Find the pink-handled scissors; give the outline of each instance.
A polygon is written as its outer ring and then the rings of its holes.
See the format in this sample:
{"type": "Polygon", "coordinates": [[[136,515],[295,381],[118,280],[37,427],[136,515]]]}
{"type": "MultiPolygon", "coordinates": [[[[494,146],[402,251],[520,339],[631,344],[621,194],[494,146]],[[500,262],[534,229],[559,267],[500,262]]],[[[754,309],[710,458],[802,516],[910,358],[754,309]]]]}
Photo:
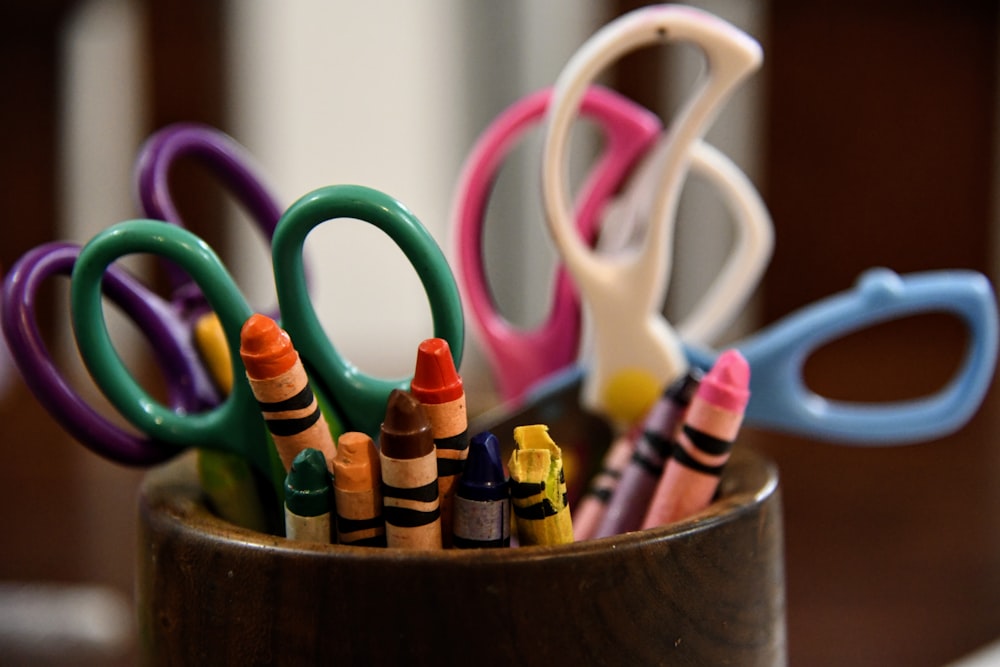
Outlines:
{"type": "MultiPolygon", "coordinates": [[[[521,99],[502,112],[477,140],[464,165],[457,184],[453,217],[457,242],[457,275],[466,307],[495,377],[498,391],[504,400],[515,400],[540,379],[576,361],[581,333],[581,310],[577,293],[564,269],[557,266],[550,311],[544,322],[532,330],[519,328],[501,315],[489,288],[483,256],[483,229],[488,200],[498,171],[505,158],[527,131],[542,121],[551,97],[551,90],[543,89],[521,99]]],[[[575,216],[577,232],[588,245],[594,245],[599,231],[601,213],[606,202],[619,188],[640,156],[652,146],[661,129],[659,118],[651,112],[611,90],[595,86],[587,91],[581,103],[581,115],[597,122],[605,137],[605,148],[601,156],[591,169],[578,194],[575,216]]]]}
{"type": "MultiPolygon", "coordinates": [[[[557,267],[549,314],[543,324],[532,330],[519,329],[500,314],[488,287],[483,256],[483,228],[489,192],[503,159],[528,129],[541,122],[553,99],[551,90],[541,90],[511,105],[484,131],[468,157],[459,180],[454,216],[457,241],[457,274],[467,308],[494,375],[502,401],[516,401],[541,380],[572,365],[581,354],[582,310],[577,287],[562,263],[557,267]]],[[[592,84],[583,92],[579,115],[597,120],[607,136],[605,152],[592,168],[577,195],[572,225],[581,245],[594,247],[601,257],[634,250],[630,243],[649,223],[649,203],[655,200],[671,141],[656,115],[613,91],[592,84]]],[[[691,167],[719,191],[733,221],[734,235],[730,254],[700,304],[676,326],[688,341],[701,344],[712,343],[738,313],[770,258],[774,233],[769,214],[752,183],[727,156],[701,140],[691,147],[691,167]]]]}

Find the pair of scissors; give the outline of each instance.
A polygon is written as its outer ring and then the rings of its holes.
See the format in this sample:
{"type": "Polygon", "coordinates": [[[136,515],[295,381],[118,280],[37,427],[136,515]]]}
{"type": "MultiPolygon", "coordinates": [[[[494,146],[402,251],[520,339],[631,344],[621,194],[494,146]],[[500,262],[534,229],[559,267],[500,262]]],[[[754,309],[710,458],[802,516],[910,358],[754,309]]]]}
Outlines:
{"type": "MultiPolygon", "coordinates": [[[[686,340],[662,317],[660,309],[668,276],[672,223],[680,187],[689,168],[694,147],[732,89],[761,63],[760,47],[752,39],[721,19],[693,8],[666,5],[645,7],[620,17],[596,33],[569,61],[556,83],[548,115],[543,164],[543,182],[547,219],[553,240],[593,316],[595,353],[582,378],[581,397],[586,407],[620,422],[630,416],[613,411],[614,393],[655,395],[694,363],[708,369],[717,355],[695,340],[686,340]],[[580,100],[595,75],[614,59],[635,48],[672,39],[692,42],[701,48],[707,59],[707,73],[674,121],[652,171],[657,181],[641,248],[605,257],[591,251],[573,231],[565,169],[567,134],[580,100]]],[[[857,444],[900,444],[940,436],[963,426],[982,401],[994,371],[997,352],[997,308],[994,293],[986,277],[972,271],[944,271],[902,276],[877,268],[864,275],[854,290],[819,301],[732,346],[742,351],[752,366],[752,395],[745,420],[750,423],[819,438],[857,444]],[[874,405],[830,401],[809,391],[801,377],[805,359],[821,344],[887,320],[927,312],[944,312],[957,316],[969,330],[970,343],[962,367],[940,392],[921,399],[874,405]]]]}
{"type": "MultiPolygon", "coordinates": [[[[233,279],[213,250],[193,233],[174,225],[156,220],[131,220],[114,225],[95,236],[80,252],[71,279],[71,303],[74,331],[83,361],[98,387],[125,419],[156,442],[179,448],[202,447],[239,454],[267,475],[272,473],[273,452],[260,411],[245,376],[239,354],[241,326],[253,313],[233,279]],[[115,260],[133,253],[150,253],[172,262],[189,275],[218,317],[227,341],[234,381],[232,391],[216,406],[195,414],[179,413],[155,400],[132,376],[116,352],[107,330],[101,298],[101,281],[115,260]]],[[[464,341],[461,305],[454,280],[443,254],[431,235],[408,209],[386,194],[360,186],[340,185],[315,190],[295,202],[280,218],[272,242],[273,269],[283,327],[290,333],[317,392],[323,394],[345,430],[377,433],[391,389],[408,387],[409,378],[390,380],[366,375],[340,356],[324,333],[307,292],[302,253],[306,235],[324,221],[350,217],[377,226],[397,244],[416,271],[427,293],[436,336],[447,340],[458,366],[464,341]]]]}
{"type": "MultiPolygon", "coordinates": [[[[457,249],[456,268],[469,314],[482,342],[502,399],[506,402],[517,400],[538,381],[577,362],[582,336],[582,316],[578,293],[563,266],[557,266],[548,317],[535,329],[522,329],[511,323],[499,311],[489,289],[483,254],[483,232],[490,189],[505,158],[528,130],[541,121],[552,98],[552,90],[544,89],[522,98],[502,112],[478,138],[464,164],[457,186],[453,217],[457,249]]],[[[642,217],[641,207],[655,183],[664,146],[668,146],[657,115],[613,91],[596,85],[587,89],[580,104],[580,116],[595,120],[605,135],[605,148],[580,188],[573,218],[580,241],[588,247],[598,245],[602,254],[620,251],[642,217]],[[614,196],[633,172],[632,181],[615,214],[609,212],[614,196]]],[[[723,153],[699,140],[692,150],[692,169],[709,179],[722,193],[735,225],[734,243],[729,257],[699,306],[681,325],[695,341],[711,342],[739,311],[769,260],[773,246],[773,227],[767,210],[749,179],[723,153]]]]}
{"type": "MultiPolygon", "coordinates": [[[[125,430],[103,416],[76,392],[60,372],[46,346],[37,325],[38,295],[43,284],[52,276],[71,275],[81,248],[75,244],[54,241],[31,250],[20,258],[3,281],[2,327],[15,361],[32,393],[73,437],[99,455],[126,465],[150,465],[167,459],[179,452],[177,448],[125,430]]],[[[169,300],[162,298],[123,269],[113,265],[106,271],[105,293],[134,323],[150,344],[166,383],[168,402],[174,410],[186,413],[197,412],[217,404],[221,398],[196,346],[194,330],[210,308],[199,289],[184,272],[169,263],[166,267],[172,293],[169,300]]],[[[140,150],[134,173],[135,196],[144,214],[182,226],[182,218],[173,203],[168,177],[172,167],[182,156],[190,156],[200,161],[235,194],[266,238],[272,235],[281,211],[243,148],[224,133],[205,125],[177,124],[166,127],[151,136],[140,150]]]]}

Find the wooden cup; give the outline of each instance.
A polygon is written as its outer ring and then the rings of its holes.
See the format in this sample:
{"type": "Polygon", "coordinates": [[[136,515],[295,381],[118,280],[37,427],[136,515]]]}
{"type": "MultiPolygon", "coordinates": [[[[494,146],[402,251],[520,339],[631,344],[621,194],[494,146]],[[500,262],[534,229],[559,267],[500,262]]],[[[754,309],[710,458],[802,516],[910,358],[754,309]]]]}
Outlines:
{"type": "Polygon", "coordinates": [[[737,447],[723,477],[719,500],[701,514],[673,526],[555,547],[420,552],[304,543],[242,529],[217,518],[206,508],[192,457],[188,454],[148,473],[140,498],[140,542],[137,590],[143,665],[171,665],[489,665],[782,665],[786,662],[782,530],[779,490],[775,467],[756,455],[737,447]]]}

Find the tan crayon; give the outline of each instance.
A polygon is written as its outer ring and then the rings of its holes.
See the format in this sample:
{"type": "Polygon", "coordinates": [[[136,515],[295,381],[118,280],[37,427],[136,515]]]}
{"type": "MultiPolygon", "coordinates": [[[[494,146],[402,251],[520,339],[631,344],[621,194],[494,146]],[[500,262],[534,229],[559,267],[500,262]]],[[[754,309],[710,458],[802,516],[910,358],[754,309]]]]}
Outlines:
{"type": "Polygon", "coordinates": [[[337,541],[342,544],[351,544],[359,546],[386,546],[385,526],[382,514],[381,469],[378,451],[370,437],[360,432],[347,432],[340,436],[333,465],[337,541]]]}
{"type": "Polygon", "coordinates": [[[441,549],[442,543],[436,452],[430,422],[422,405],[410,393],[395,388],[389,395],[385,418],[380,429],[380,460],[382,477],[383,513],[387,546],[408,549],[441,549]]]}
{"type": "Polygon", "coordinates": [[[263,414],[264,419],[286,471],[290,470],[293,459],[302,449],[311,448],[322,451],[330,471],[336,451],[333,438],[310,386],[304,367],[287,333],[271,318],[261,314],[253,314],[241,328],[240,356],[243,360],[250,386],[263,414]]]}
{"type": "Polygon", "coordinates": [[[514,430],[515,449],[512,453],[508,465],[510,476],[512,510],[516,520],[520,546],[561,544],[573,542],[573,527],[566,495],[566,484],[561,451],[548,434],[548,427],[544,425],[517,426],[514,430]]]}
{"type": "Polygon", "coordinates": [[[750,368],[745,358],[734,348],[721,354],[712,368],[704,377],[689,406],[682,428],[657,486],[642,524],[642,528],[661,526],[686,518],[708,506],[716,493],[721,475],[741,426],[749,396],[750,368]]]}

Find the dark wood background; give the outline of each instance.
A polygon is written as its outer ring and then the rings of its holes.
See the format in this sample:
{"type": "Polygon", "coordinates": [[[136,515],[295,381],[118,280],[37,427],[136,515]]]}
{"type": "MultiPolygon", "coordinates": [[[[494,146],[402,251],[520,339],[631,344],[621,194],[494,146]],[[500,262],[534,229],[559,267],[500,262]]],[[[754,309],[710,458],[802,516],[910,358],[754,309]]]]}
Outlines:
{"type": "MultiPolygon", "coordinates": [[[[981,270],[994,278],[995,138],[998,15],[995,2],[950,0],[802,2],[771,0],[767,19],[765,165],[761,186],[776,224],[776,254],[763,283],[764,318],[770,322],[815,299],[848,288],[864,268],[884,265],[900,272],[959,267],[981,270]]],[[[938,441],[907,448],[849,448],[756,431],[746,432],[740,443],[770,455],[779,464],[784,492],[790,664],[798,666],[845,665],[940,665],[1000,636],[1000,394],[994,386],[976,418],[961,432],[938,441]]],[[[140,474],[102,463],[66,439],[23,390],[17,389],[0,402],[6,458],[0,469],[0,580],[99,581],[130,591],[133,553],[133,493],[140,474]],[[74,546],[93,536],[79,518],[82,469],[106,471],[109,499],[101,563],[73,559],[74,546]]],[[[27,248],[56,237],[59,89],[58,34],[74,3],[51,0],[0,8],[0,62],[6,99],[0,107],[1,263],[7,267],[27,248]]],[[[225,38],[221,2],[146,1],[148,130],[174,120],[201,120],[226,128],[222,47],[225,38]]],[[[950,319],[928,317],[884,327],[827,348],[807,365],[809,384],[829,394],[877,400],[928,391],[954,368],[964,334],[950,319]]],[[[195,230],[217,243],[211,222],[219,213],[219,198],[192,182],[183,184],[181,205],[195,230]]],[[[634,73],[620,84],[641,99],[655,99],[648,77],[634,73]]],[[[636,3],[618,2],[608,14],[618,14],[636,3]]]]}

